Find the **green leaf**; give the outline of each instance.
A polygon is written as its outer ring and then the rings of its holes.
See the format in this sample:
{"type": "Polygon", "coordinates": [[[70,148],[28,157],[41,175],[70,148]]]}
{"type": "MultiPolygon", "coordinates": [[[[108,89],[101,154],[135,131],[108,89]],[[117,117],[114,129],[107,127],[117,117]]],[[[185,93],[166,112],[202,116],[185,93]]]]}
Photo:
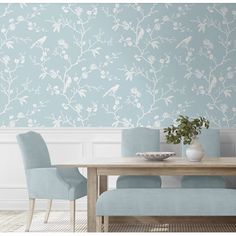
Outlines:
{"type": "Polygon", "coordinates": [[[190,144],[193,138],[194,138],[201,133],[201,129],[205,127],[206,128],[208,129],[210,123],[205,117],[193,118],[192,119],[187,116],[180,115],[176,120],[177,124],[176,126],[172,125],[168,127],[164,128],[164,131],[167,143],[179,144],[182,140],[185,145],[190,144]]]}

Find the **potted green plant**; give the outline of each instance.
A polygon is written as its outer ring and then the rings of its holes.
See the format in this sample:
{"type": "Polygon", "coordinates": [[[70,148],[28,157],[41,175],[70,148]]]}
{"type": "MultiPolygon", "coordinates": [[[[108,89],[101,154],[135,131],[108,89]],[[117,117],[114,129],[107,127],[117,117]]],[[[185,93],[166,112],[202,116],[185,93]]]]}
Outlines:
{"type": "Polygon", "coordinates": [[[204,151],[201,144],[200,144],[198,140],[198,136],[201,132],[202,128],[204,128],[208,129],[209,127],[209,122],[206,118],[202,117],[196,118],[190,118],[187,116],[180,115],[176,120],[176,124],[170,126],[166,128],[164,128],[164,131],[167,143],[177,144],[181,143],[184,145],[189,145],[186,150],[186,155],[189,161],[201,161],[204,155],[204,151]]]}

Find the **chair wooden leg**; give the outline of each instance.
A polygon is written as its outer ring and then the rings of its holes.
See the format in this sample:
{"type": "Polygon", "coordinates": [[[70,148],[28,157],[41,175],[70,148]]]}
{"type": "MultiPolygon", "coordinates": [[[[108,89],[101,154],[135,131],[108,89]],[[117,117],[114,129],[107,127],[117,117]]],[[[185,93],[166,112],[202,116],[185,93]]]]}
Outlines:
{"type": "Polygon", "coordinates": [[[74,200],[75,201],[70,201],[70,216],[71,230],[73,232],[75,232],[75,215],[76,205],[76,201],[74,200]]]}
{"type": "Polygon", "coordinates": [[[104,232],[109,232],[109,216],[104,216],[104,232]]]}
{"type": "Polygon", "coordinates": [[[35,199],[29,199],[29,206],[27,218],[26,227],[25,232],[29,232],[29,230],[31,225],[34,209],[35,203],[35,199]]]}
{"type": "Polygon", "coordinates": [[[52,204],[52,200],[50,200],[52,199],[48,200],[47,204],[47,208],[45,216],[44,223],[47,223],[49,218],[49,215],[51,210],[52,204]]]}
{"type": "Polygon", "coordinates": [[[97,216],[96,219],[96,232],[102,232],[102,216],[97,216]]]}

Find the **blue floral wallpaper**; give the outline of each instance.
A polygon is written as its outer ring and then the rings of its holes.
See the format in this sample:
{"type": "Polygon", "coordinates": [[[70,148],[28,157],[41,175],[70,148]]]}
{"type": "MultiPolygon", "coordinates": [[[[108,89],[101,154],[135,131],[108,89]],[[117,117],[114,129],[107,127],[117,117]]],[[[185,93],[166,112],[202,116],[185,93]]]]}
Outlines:
{"type": "Polygon", "coordinates": [[[164,127],[170,124],[180,114],[192,116],[205,116],[210,120],[213,127],[236,127],[236,4],[25,4],[0,4],[0,127],[108,127],[145,126],[164,127]]]}

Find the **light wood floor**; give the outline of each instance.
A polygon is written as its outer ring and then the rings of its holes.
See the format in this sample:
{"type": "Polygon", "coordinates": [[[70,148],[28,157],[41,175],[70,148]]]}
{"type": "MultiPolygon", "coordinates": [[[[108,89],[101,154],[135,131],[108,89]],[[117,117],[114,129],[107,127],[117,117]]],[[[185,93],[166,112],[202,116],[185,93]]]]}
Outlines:
{"type": "MultiPolygon", "coordinates": [[[[236,232],[236,224],[110,224],[109,231],[112,232],[236,232]]],[[[70,232],[69,216],[69,212],[59,211],[52,211],[48,222],[47,224],[43,224],[45,212],[37,211],[34,216],[31,229],[31,232],[70,232]]],[[[0,232],[24,232],[25,226],[25,221],[26,213],[22,211],[0,211],[0,232]]],[[[86,219],[86,212],[77,212],[76,223],[76,232],[87,232],[86,219]]]]}

